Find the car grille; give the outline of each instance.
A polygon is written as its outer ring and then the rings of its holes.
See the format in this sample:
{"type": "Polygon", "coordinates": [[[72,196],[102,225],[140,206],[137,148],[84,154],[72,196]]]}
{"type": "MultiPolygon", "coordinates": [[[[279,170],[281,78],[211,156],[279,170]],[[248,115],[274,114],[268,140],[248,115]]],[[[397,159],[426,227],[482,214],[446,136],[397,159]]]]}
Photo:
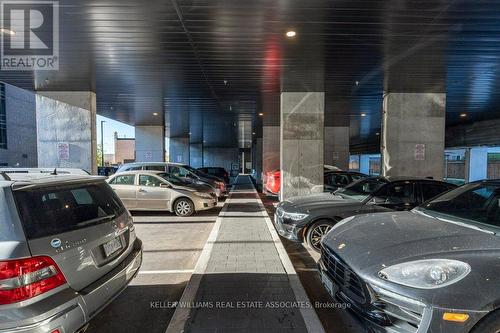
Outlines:
{"type": "Polygon", "coordinates": [[[326,246],[322,246],[322,260],[326,268],[329,275],[333,280],[346,295],[350,299],[358,304],[362,304],[366,303],[367,298],[365,295],[365,285],[355,272],[330,249],[326,246]]]}

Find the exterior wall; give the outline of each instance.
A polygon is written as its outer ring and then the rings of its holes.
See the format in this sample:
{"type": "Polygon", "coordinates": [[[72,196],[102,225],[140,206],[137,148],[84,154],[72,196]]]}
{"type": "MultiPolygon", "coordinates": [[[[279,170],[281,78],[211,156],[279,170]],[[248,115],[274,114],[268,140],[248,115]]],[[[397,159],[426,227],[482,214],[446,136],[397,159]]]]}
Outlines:
{"type": "Polygon", "coordinates": [[[190,153],[189,152],[190,159],[189,163],[192,167],[197,168],[202,167],[203,165],[203,144],[201,143],[191,143],[189,147],[190,153]]]}
{"type": "Polygon", "coordinates": [[[97,170],[96,157],[97,150],[96,141],[96,124],[95,93],[89,92],[37,92],[36,97],[36,117],[38,161],[38,167],[58,167],[81,168],[95,174],[97,170]],[[68,157],[61,157],[58,147],[60,143],[69,143],[69,152],[68,157]]]}
{"type": "Polygon", "coordinates": [[[5,99],[7,131],[7,149],[0,149],[0,165],[9,166],[36,167],[38,163],[37,148],[36,123],[36,111],[35,94],[31,92],[8,85],[5,85],[5,99]]]}
{"type": "Polygon", "coordinates": [[[123,164],[135,160],[135,139],[131,138],[117,138],[115,134],[114,144],[115,148],[114,160],[113,164],[123,164]]]}
{"type": "Polygon", "coordinates": [[[324,163],[328,165],[332,165],[340,168],[343,170],[348,170],[349,166],[349,126],[328,126],[323,130],[325,131],[324,152],[324,163]]]}
{"type": "Polygon", "coordinates": [[[170,162],[190,164],[190,150],[189,137],[183,137],[185,138],[177,137],[170,137],[169,142],[169,156],[170,162]]]}
{"type": "Polygon", "coordinates": [[[139,162],[163,162],[165,158],[164,143],[165,145],[164,130],[164,126],[135,126],[135,160],[139,162]]]}

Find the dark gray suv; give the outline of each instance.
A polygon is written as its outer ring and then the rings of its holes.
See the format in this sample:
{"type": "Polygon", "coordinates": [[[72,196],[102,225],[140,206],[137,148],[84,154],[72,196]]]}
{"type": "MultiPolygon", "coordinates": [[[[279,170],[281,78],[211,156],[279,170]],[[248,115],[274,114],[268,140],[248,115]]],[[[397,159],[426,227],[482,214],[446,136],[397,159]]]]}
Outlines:
{"type": "Polygon", "coordinates": [[[142,242],[136,237],[132,219],[120,200],[102,177],[58,175],[12,175],[0,174],[0,332],[68,332],[84,331],[88,321],[124,290],[139,270],[142,260],[142,242]]]}
{"type": "Polygon", "coordinates": [[[500,331],[500,180],[470,183],[448,192],[408,212],[396,212],[361,215],[348,218],[340,222],[323,238],[321,258],[319,264],[323,284],[334,298],[351,305],[351,309],[364,319],[371,332],[397,332],[496,333],[500,331]]]}

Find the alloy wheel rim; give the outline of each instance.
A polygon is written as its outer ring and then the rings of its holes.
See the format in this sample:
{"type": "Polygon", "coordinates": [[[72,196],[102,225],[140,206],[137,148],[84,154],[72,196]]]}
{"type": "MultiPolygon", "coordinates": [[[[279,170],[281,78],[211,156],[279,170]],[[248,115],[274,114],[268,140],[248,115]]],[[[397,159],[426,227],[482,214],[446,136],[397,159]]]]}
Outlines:
{"type": "Polygon", "coordinates": [[[320,225],[313,229],[311,236],[311,244],[315,249],[319,249],[320,247],[320,243],[322,239],[328,232],[331,228],[331,226],[329,225],[320,225]]]}
{"type": "Polygon", "coordinates": [[[177,210],[180,215],[185,215],[189,213],[191,208],[189,203],[185,201],[182,201],[177,204],[177,210]]]}

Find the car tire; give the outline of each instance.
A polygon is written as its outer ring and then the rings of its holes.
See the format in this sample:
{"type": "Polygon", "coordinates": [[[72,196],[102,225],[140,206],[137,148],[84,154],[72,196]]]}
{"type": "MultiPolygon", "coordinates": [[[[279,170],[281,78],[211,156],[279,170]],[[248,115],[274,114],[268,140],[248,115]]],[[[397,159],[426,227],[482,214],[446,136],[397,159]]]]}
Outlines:
{"type": "Polygon", "coordinates": [[[496,333],[500,332],[500,310],[496,310],[485,317],[479,321],[479,323],[475,325],[471,331],[471,333],[496,333]]]}
{"type": "Polygon", "coordinates": [[[192,201],[190,199],[186,198],[181,198],[177,200],[176,200],[173,207],[174,211],[177,216],[184,217],[191,216],[194,212],[194,205],[192,201]]]}
{"type": "Polygon", "coordinates": [[[334,226],[336,222],[331,220],[320,220],[315,222],[307,229],[306,236],[306,243],[315,251],[319,253],[320,251],[320,243],[323,236],[334,226]]]}

